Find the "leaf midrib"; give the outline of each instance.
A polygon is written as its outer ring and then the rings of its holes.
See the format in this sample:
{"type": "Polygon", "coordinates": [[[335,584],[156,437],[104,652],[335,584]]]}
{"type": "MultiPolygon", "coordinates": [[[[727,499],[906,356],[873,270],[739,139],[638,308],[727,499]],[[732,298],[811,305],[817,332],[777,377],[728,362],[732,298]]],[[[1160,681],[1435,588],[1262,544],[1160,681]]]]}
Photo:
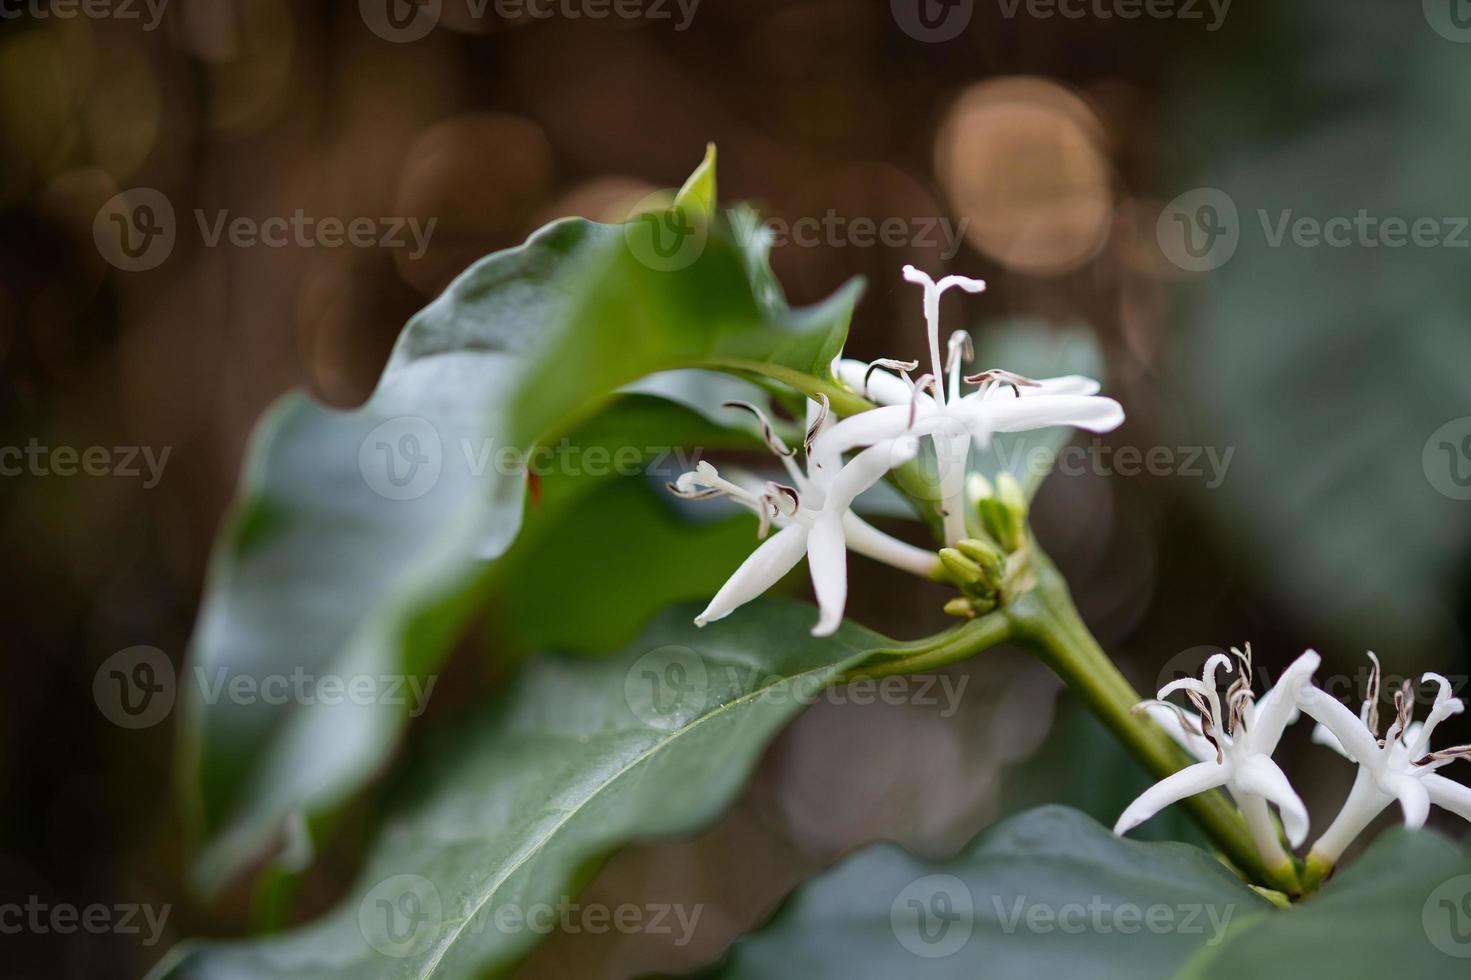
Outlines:
{"type": "MultiPolygon", "coordinates": [[[[743,703],[777,688],[779,683],[752,690],[701,716],[690,724],[669,734],[640,753],[598,786],[535,841],[495,882],[475,904],[461,922],[436,949],[433,959],[428,962],[424,971],[415,975],[423,980],[433,977],[444,959],[467,927],[508,880],[546,845],[551,839],[604,790],[663,749],[710,720],[743,703]]],[[[781,685],[826,671],[836,671],[844,661],[836,662],[783,677],[781,685]]]]}

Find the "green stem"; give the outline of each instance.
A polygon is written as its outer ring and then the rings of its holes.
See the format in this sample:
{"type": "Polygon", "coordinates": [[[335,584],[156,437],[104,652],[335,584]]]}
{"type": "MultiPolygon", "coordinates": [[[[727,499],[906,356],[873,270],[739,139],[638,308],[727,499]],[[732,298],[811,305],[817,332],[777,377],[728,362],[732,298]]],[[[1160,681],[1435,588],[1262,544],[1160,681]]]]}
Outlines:
{"type": "Polygon", "coordinates": [[[835,680],[835,684],[846,683],[859,677],[872,678],[934,670],[970,658],[1011,638],[1012,625],[1007,616],[998,611],[982,616],[923,641],[898,646],[887,652],[893,659],[877,659],[845,673],[835,680]]]}
{"type": "MultiPolygon", "coordinates": [[[[1156,778],[1165,778],[1195,761],[1154,722],[1131,711],[1142,699],[1100,647],[1078,615],[1062,576],[1032,541],[1028,547],[1037,578],[1036,587],[1007,607],[1014,636],[1032,649],[1074,691],[1156,778]]],[[[1294,895],[1302,891],[1292,864],[1269,868],[1262,862],[1240,813],[1222,791],[1214,790],[1187,798],[1182,804],[1225,856],[1254,881],[1294,895]]]]}
{"type": "Polygon", "coordinates": [[[713,369],[758,374],[786,384],[813,399],[820,394],[826,396],[833,411],[843,416],[853,415],[874,408],[874,404],[853,393],[838,383],[821,379],[776,363],[735,358],[714,358],[705,360],[700,366],[713,369]]]}

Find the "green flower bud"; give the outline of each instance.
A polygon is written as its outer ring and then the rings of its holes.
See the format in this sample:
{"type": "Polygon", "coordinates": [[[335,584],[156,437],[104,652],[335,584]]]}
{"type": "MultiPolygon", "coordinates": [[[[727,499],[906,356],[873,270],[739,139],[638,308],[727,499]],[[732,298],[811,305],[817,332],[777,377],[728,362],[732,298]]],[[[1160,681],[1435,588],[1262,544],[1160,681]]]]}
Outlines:
{"type": "Polygon", "coordinates": [[[946,602],[942,610],[947,614],[956,617],[969,619],[974,618],[977,614],[970,600],[966,597],[958,596],[946,602]]]}
{"type": "Polygon", "coordinates": [[[954,548],[979,566],[986,577],[995,584],[999,584],[1000,575],[1005,563],[1005,555],[991,542],[980,539],[963,539],[955,544],[954,548]]]}
{"type": "Polygon", "coordinates": [[[1015,510],[996,498],[988,498],[978,502],[977,508],[982,525],[990,536],[1007,552],[1013,552],[1021,548],[1025,541],[1025,515],[1015,510]]]}
{"type": "Polygon", "coordinates": [[[977,585],[983,582],[986,577],[981,565],[971,559],[955,548],[944,548],[939,551],[939,557],[946,570],[957,583],[964,587],[977,585]]]}

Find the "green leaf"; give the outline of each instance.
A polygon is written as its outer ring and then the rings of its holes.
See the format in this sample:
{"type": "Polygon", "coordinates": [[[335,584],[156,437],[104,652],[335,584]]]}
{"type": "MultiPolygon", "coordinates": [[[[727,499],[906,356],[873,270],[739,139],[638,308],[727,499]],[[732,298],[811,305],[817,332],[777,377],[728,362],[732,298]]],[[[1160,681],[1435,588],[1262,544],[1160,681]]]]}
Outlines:
{"type": "Polygon", "coordinates": [[[356,412],[337,412],[292,393],[262,419],[249,451],[236,504],[217,545],[184,680],[179,782],[200,848],[194,876],[201,890],[212,892],[280,838],[288,819],[329,810],[374,773],[396,738],[415,699],[376,688],[381,697],[360,698],[281,695],[282,682],[408,677],[422,684],[476,604],[487,568],[482,558],[503,551],[519,528],[525,479],[473,464],[471,457],[511,428],[503,405],[524,363],[520,354],[536,327],[558,317],[560,272],[609,233],[581,220],[551,224],[520,247],[479,261],[409,323],[371,400],[356,412]]]}
{"type": "MultiPolygon", "coordinates": [[[[405,678],[424,686],[467,619],[485,603],[493,568],[484,561],[504,553],[520,528],[524,480],[496,462],[497,451],[554,439],[595,415],[624,386],[659,370],[733,366],[807,387],[831,385],[828,364],[844,342],[857,284],[807,312],[772,303],[722,221],[713,220],[690,267],[666,272],[643,264],[631,226],[604,226],[570,218],[545,227],[520,247],[483,258],[408,324],[369,403],[355,412],[335,412],[292,394],[270,413],[255,435],[232,518],[219,539],[186,674],[179,782],[198,850],[194,878],[204,892],[214,892],[293,831],[294,844],[309,845],[312,821],[341,804],[381,767],[417,700],[390,696],[386,684],[405,678]],[[265,698],[265,685],[297,677],[343,684],[367,678],[383,685],[377,699],[265,698]],[[241,699],[228,684],[241,682],[260,693],[241,699]]],[[[714,194],[713,155],[689,186],[691,195],[714,194]]],[[[310,847],[295,846],[295,859],[310,860],[310,847]]],[[[853,397],[832,386],[835,400],[853,397]]]]}
{"type": "Polygon", "coordinates": [[[736,943],[725,962],[708,975],[725,979],[778,977],[831,978],[971,978],[1033,980],[1038,977],[1087,977],[1091,980],[1146,980],[1169,977],[1198,950],[1246,920],[1263,915],[1271,906],[1202,851],[1183,844],[1142,843],[1119,838],[1079,812],[1052,805],[1015,816],[986,830],[950,862],[925,861],[887,843],[858,852],[801,889],[764,929],[736,943]]]}
{"type": "Polygon", "coordinates": [[[497,604],[506,610],[507,624],[521,648],[595,652],[619,647],[633,639],[657,611],[673,604],[709,599],[757,545],[755,519],[744,513],[696,523],[682,517],[664,491],[641,477],[615,479],[579,499],[574,511],[528,528],[504,561],[497,587],[497,604]]]}
{"type": "Polygon", "coordinates": [[[766,743],[826,684],[891,641],[848,623],[830,638],[811,638],[812,608],[802,604],[763,600],[702,631],[691,625],[692,609],[672,610],[620,655],[597,659],[550,655],[530,659],[501,699],[467,731],[455,732],[428,747],[402,804],[388,820],[357,884],[335,913],[296,931],[241,943],[187,944],[173,951],[152,975],[161,978],[413,978],[499,976],[514,966],[541,937],[506,918],[575,893],[601,859],[632,840],[691,833],[714,818],[737,794],[766,743]]]}
{"type": "Polygon", "coordinates": [[[716,147],[714,143],[709,143],[707,148],[705,157],[674,197],[674,207],[679,208],[686,208],[707,220],[714,215],[717,199],[716,176],[716,147]]]}
{"type": "Polygon", "coordinates": [[[1471,853],[1428,831],[1410,832],[1398,827],[1386,832],[1357,860],[1327,884],[1317,896],[1286,911],[1233,924],[1225,944],[1199,951],[1178,975],[1183,980],[1235,980],[1242,977],[1344,978],[1349,977],[1440,978],[1466,975],[1471,952],[1471,853]]]}
{"type": "MultiPolygon", "coordinates": [[[[825,392],[839,411],[857,411],[871,406],[833,381],[830,364],[841,350],[862,283],[853,280],[822,304],[799,310],[761,301],[753,290],[749,260],[725,219],[717,216],[695,248],[695,257],[676,269],[665,269],[638,239],[613,243],[599,255],[599,264],[580,279],[560,328],[550,333],[514,404],[515,439],[529,442],[550,433],[567,431],[621,387],[655,371],[694,367],[717,367],[763,375],[805,390],[825,392]]],[[[641,221],[627,227],[647,229],[641,221]]]]}

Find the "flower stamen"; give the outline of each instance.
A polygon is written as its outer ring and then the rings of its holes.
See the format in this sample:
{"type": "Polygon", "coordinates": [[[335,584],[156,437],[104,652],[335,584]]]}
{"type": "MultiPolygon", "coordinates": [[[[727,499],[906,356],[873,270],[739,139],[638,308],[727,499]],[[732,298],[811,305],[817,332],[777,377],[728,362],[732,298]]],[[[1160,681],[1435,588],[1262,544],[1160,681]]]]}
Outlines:
{"type": "Polygon", "coordinates": [[[756,417],[761,427],[762,437],[769,450],[779,457],[791,457],[795,455],[795,450],[788,448],[784,442],[776,432],[771,422],[762,410],[753,404],[740,400],[731,400],[723,403],[722,407],[744,409],[756,417]]]}
{"type": "Polygon", "coordinates": [[[1040,387],[1040,382],[1003,369],[989,369],[976,374],[965,376],[965,382],[973,384],[988,384],[993,382],[1000,385],[1011,387],[1015,396],[1020,397],[1019,386],[1040,387]]]}

